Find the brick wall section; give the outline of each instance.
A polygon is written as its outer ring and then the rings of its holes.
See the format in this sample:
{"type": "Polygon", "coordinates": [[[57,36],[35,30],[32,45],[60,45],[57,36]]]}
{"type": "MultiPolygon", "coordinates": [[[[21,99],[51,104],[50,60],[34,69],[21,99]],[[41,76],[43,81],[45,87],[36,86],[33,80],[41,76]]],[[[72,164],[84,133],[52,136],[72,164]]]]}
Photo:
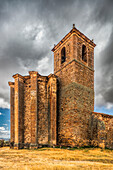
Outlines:
{"type": "Polygon", "coordinates": [[[76,59],[77,61],[77,47],[78,49],[77,42],[77,37],[74,33],[73,38],[73,59],[76,59]]]}
{"type": "Polygon", "coordinates": [[[23,77],[21,75],[17,74],[13,76],[15,80],[15,100],[14,98],[15,104],[15,147],[18,148],[23,148],[24,138],[23,132],[24,130],[23,113],[23,109],[24,109],[23,105],[24,99],[24,90],[23,77]]]}
{"type": "Polygon", "coordinates": [[[73,60],[63,67],[61,68],[63,69],[61,69],[55,73],[60,79],[61,88],[62,87],[66,85],[71,83],[72,82],[76,82],[90,88],[94,89],[94,70],[93,70],[85,65],[74,59],[75,60],[73,60]]]}
{"type": "Polygon", "coordinates": [[[80,146],[88,145],[90,144],[89,135],[89,126],[90,112],[94,110],[94,71],[90,68],[82,63],[74,59],[69,64],[65,65],[62,69],[57,72],[56,73],[56,74],[59,78],[59,105],[58,130],[58,141],[59,145],[80,146]]]}
{"type": "Polygon", "coordinates": [[[15,83],[9,82],[9,83],[11,90],[11,104],[10,102],[11,109],[11,140],[15,142],[15,148],[22,148],[28,143],[29,143],[31,148],[37,148],[38,145],[54,145],[56,144],[57,136],[56,127],[57,129],[57,118],[56,120],[57,114],[57,78],[56,76],[51,74],[50,76],[42,76],[38,74],[38,72],[33,71],[29,71],[30,76],[22,76],[18,74],[14,75],[15,83]],[[48,91],[48,86],[50,86],[50,91],[48,91]],[[50,130],[49,127],[49,123],[50,125],[50,130]],[[14,137],[15,135],[15,139],[14,141],[14,137]],[[50,96],[50,98],[47,97],[50,96]]]}
{"type": "Polygon", "coordinates": [[[37,72],[33,71],[31,71],[30,73],[29,71],[31,82],[31,89],[30,93],[31,97],[30,107],[31,121],[31,145],[36,145],[37,143],[37,113],[38,115],[37,111],[38,107],[37,109],[37,97],[38,93],[37,84],[37,72]]]}
{"type": "Polygon", "coordinates": [[[19,127],[18,129],[19,123],[19,116],[18,111],[19,113],[18,99],[19,98],[18,95],[18,78],[16,78],[15,81],[15,100],[14,98],[15,104],[15,144],[17,144],[18,146],[19,140],[19,127]]]}
{"type": "Polygon", "coordinates": [[[14,108],[14,95],[15,91],[14,90],[14,83],[13,82],[9,82],[10,90],[10,123],[11,121],[10,126],[10,134],[11,138],[10,136],[10,141],[13,142],[15,141],[15,131],[14,133],[15,127],[15,121],[14,108]]]}
{"type": "Polygon", "coordinates": [[[24,138],[24,104],[23,106],[24,100],[24,80],[21,76],[19,79],[19,142],[20,146],[18,147],[23,148],[24,138]]]}
{"type": "Polygon", "coordinates": [[[91,135],[91,140],[92,140],[91,144],[95,146],[111,148],[113,149],[113,116],[111,115],[109,115],[101,113],[92,112],[91,115],[90,123],[91,135]]]}
{"type": "Polygon", "coordinates": [[[59,102],[58,125],[58,141],[59,145],[76,146],[80,146],[89,145],[89,126],[90,110],[93,110],[93,105],[92,107],[94,93],[92,89],[85,87],[84,86],[73,82],[73,83],[70,84],[66,86],[59,92],[60,99],[59,102]]]}
{"type": "Polygon", "coordinates": [[[31,143],[31,114],[30,110],[31,106],[31,81],[30,76],[26,76],[28,77],[24,77],[24,143],[31,143]]]}
{"type": "Polygon", "coordinates": [[[47,93],[47,77],[41,76],[39,76],[38,79],[38,104],[37,102],[38,108],[38,136],[37,134],[38,138],[38,144],[43,145],[48,145],[48,108],[47,93]]]}
{"type": "Polygon", "coordinates": [[[48,88],[48,106],[49,110],[48,108],[49,122],[49,141],[50,145],[56,145],[57,143],[57,77],[55,75],[51,75],[47,77],[49,77],[48,86],[47,84],[48,88]]]}
{"type": "Polygon", "coordinates": [[[76,59],[74,68],[75,70],[75,76],[74,74],[75,78],[75,82],[79,83],[80,84],[85,86],[94,90],[94,70],[93,70],[90,68],[86,66],[85,65],[78,62],[77,61],[76,59]]]}

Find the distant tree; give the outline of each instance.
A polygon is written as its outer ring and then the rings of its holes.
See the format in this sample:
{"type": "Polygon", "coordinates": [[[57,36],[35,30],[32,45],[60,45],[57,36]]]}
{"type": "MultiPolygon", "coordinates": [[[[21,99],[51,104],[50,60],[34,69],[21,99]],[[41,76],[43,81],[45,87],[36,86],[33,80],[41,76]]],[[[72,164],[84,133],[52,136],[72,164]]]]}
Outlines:
{"type": "Polygon", "coordinates": [[[3,147],[4,145],[4,140],[2,138],[0,141],[0,147],[3,147]]]}
{"type": "Polygon", "coordinates": [[[14,141],[13,141],[11,142],[10,143],[10,148],[14,148],[14,141]]]}
{"type": "Polygon", "coordinates": [[[10,141],[8,140],[9,141],[4,141],[4,146],[10,146],[10,141]]]}

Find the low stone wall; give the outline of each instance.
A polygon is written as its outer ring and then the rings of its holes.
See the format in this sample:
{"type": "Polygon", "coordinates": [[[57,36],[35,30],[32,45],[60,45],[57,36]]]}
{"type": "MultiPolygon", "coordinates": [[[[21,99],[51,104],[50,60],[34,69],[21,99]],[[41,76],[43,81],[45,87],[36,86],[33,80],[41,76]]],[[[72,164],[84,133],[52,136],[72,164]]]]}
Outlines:
{"type": "Polygon", "coordinates": [[[95,146],[99,146],[100,147],[105,148],[105,147],[113,149],[113,116],[111,115],[104,114],[102,113],[92,112],[91,115],[90,123],[90,127],[91,131],[90,130],[91,140],[91,145],[95,146]]]}

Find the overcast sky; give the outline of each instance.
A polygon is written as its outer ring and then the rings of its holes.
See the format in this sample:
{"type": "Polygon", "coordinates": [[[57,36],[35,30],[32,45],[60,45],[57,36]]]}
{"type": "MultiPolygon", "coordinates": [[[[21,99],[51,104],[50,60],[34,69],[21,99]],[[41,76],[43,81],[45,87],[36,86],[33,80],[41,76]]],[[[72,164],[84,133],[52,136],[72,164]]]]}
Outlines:
{"type": "Polygon", "coordinates": [[[94,41],[97,45],[95,49],[95,99],[96,97],[95,106],[97,108],[103,108],[109,111],[113,109],[113,46],[113,0],[0,0],[0,108],[9,108],[9,92],[8,81],[13,81],[12,75],[19,73],[23,75],[27,75],[29,70],[34,70],[38,71],[41,75],[47,75],[53,72],[53,54],[51,51],[54,45],[58,43],[72,28],[72,24],[75,23],[76,28],[78,29],[91,39],[94,39],[94,41]]]}

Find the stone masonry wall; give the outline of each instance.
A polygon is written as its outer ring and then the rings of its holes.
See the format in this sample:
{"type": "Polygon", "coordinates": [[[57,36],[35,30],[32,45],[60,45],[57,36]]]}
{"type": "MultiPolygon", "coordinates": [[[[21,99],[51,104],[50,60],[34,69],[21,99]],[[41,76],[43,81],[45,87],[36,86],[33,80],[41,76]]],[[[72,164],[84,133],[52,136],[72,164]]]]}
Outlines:
{"type": "Polygon", "coordinates": [[[24,100],[24,87],[23,78],[20,78],[19,81],[18,87],[19,89],[19,93],[18,91],[19,97],[18,95],[19,99],[18,103],[19,102],[18,104],[19,106],[19,111],[18,109],[19,113],[18,111],[19,117],[18,122],[19,120],[19,127],[18,125],[19,131],[19,143],[20,147],[19,145],[20,149],[22,147],[23,149],[24,137],[24,104],[23,106],[24,100]]]}
{"type": "Polygon", "coordinates": [[[76,61],[75,61],[74,65],[75,63],[74,67],[75,71],[74,69],[75,73],[74,75],[75,77],[75,82],[79,83],[80,84],[90,88],[94,90],[94,70],[93,70],[90,68],[76,61]]]}
{"type": "Polygon", "coordinates": [[[59,111],[58,116],[58,143],[62,145],[68,145],[79,146],[88,145],[89,143],[89,124],[90,114],[94,109],[94,83],[93,79],[94,77],[94,73],[91,69],[84,65],[74,60],[71,62],[61,70],[55,74],[59,77],[59,92],[58,97],[59,95],[58,103],[59,111]]]}
{"type": "Polygon", "coordinates": [[[113,116],[111,115],[109,115],[101,113],[92,112],[91,114],[90,125],[89,129],[91,129],[90,133],[91,137],[91,144],[94,146],[104,147],[111,148],[113,149],[113,116]]]}
{"type": "Polygon", "coordinates": [[[14,124],[15,130],[15,142],[14,140],[15,144],[15,148],[21,148],[23,147],[24,137],[24,120],[23,122],[24,118],[23,120],[24,115],[23,113],[24,105],[23,107],[24,98],[23,77],[21,75],[17,74],[13,76],[15,80],[15,89],[14,104],[14,113],[15,117],[14,115],[15,119],[14,118],[15,122],[15,126],[14,124]]]}
{"type": "Polygon", "coordinates": [[[72,82],[76,82],[90,88],[94,89],[94,71],[88,67],[82,64],[76,60],[73,60],[64,67],[60,70],[56,72],[56,74],[60,79],[60,86],[63,87],[66,85],[71,83],[72,82]]]}
{"type": "Polygon", "coordinates": [[[49,119],[48,128],[49,134],[48,138],[49,136],[48,140],[51,146],[52,145],[56,145],[57,143],[57,113],[58,109],[57,111],[58,106],[57,101],[57,93],[58,95],[57,88],[57,77],[54,75],[50,75],[49,77],[48,86],[47,84],[48,92],[48,115],[49,119]]]}
{"type": "Polygon", "coordinates": [[[94,101],[93,97],[94,95],[93,90],[84,86],[73,82],[65,87],[62,91],[59,92],[60,98],[59,103],[58,122],[58,142],[60,145],[75,146],[80,146],[89,145],[89,125],[90,111],[94,109],[93,108],[92,104],[94,101]]]}
{"type": "Polygon", "coordinates": [[[47,77],[39,77],[38,80],[38,99],[37,103],[38,107],[38,122],[37,120],[38,126],[37,134],[38,140],[38,144],[47,145],[48,143],[48,108],[47,93],[47,77]]]}
{"type": "Polygon", "coordinates": [[[10,141],[13,142],[14,142],[15,138],[15,121],[14,108],[14,99],[15,93],[14,95],[15,92],[14,87],[14,83],[10,82],[9,81],[10,91],[10,107],[11,105],[10,112],[10,122],[11,120],[10,128],[11,134],[10,141]]]}
{"type": "Polygon", "coordinates": [[[29,74],[30,74],[31,88],[30,94],[31,96],[30,108],[31,120],[31,147],[37,147],[37,113],[38,109],[37,102],[38,98],[37,100],[38,87],[37,82],[38,73],[34,71],[30,71],[29,74]]]}
{"type": "Polygon", "coordinates": [[[26,143],[29,143],[31,148],[37,148],[38,145],[55,145],[57,140],[56,138],[57,134],[56,130],[57,124],[56,125],[57,118],[56,120],[57,114],[57,78],[56,76],[51,74],[50,76],[42,76],[37,73],[38,72],[32,71],[31,71],[29,76],[22,76],[18,74],[14,75],[15,83],[9,82],[10,87],[11,91],[11,99],[10,103],[11,109],[11,141],[14,141],[15,148],[22,148],[28,144],[26,143]],[[50,91],[48,91],[48,87],[50,87],[50,91]],[[50,98],[47,97],[50,96],[50,98]]]}
{"type": "Polygon", "coordinates": [[[25,77],[24,84],[24,143],[31,143],[31,114],[30,109],[31,95],[30,93],[31,89],[31,83],[29,75],[26,79],[25,77]]]}

